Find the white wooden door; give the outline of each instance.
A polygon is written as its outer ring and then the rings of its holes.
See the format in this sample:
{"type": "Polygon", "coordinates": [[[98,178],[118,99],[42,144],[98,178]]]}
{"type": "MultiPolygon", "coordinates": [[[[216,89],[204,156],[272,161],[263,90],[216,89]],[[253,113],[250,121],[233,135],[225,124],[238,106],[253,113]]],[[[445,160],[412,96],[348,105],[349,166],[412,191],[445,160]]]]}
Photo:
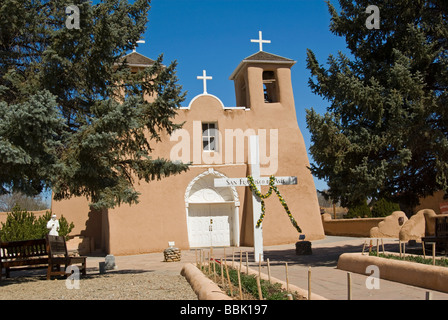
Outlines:
{"type": "Polygon", "coordinates": [[[190,204],[189,208],[188,227],[190,247],[203,247],[230,246],[232,237],[233,214],[233,204],[229,204],[190,204]]]}

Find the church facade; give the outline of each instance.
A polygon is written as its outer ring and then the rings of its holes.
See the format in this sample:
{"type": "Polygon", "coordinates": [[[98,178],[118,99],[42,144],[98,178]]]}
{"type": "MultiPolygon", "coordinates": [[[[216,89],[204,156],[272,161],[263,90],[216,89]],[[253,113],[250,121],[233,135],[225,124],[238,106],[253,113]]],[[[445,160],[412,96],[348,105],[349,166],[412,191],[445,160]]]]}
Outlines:
{"type": "MultiPolygon", "coordinates": [[[[113,209],[95,211],[89,207],[87,199],[81,198],[52,202],[52,211],[74,222],[76,228],[71,232],[91,239],[96,249],[116,255],[134,254],[163,251],[173,240],[177,248],[184,249],[205,247],[254,246],[253,195],[248,187],[229,184],[223,187],[215,187],[214,179],[243,178],[252,174],[252,164],[258,160],[260,176],[297,176],[297,184],[277,186],[290,211],[307,240],[322,239],[324,235],[314,181],[308,169],[309,162],[305,145],[297,121],[291,79],[291,69],[296,61],[260,50],[256,53],[242,60],[229,77],[235,84],[236,107],[225,107],[219,98],[207,92],[206,83],[209,78],[203,70],[204,91],[192,99],[187,106],[179,109],[174,122],[185,123],[183,127],[154,146],[154,158],[161,157],[192,164],[187,172],[147,183],[141,182],[135,187],[141,194],[139,203],[135,205],[122,205],[113,209]],[[259,158],[254,160],[250,155],[249,148],[250,136],[258,136],[259,158]]],[[[264,246],[297,242],[299,234],[275,193],[265,200],[266,212],[262,225],[263,241],[264,246]]],[[[146,67],[153,61],[134,51],[127,56],[129,66],[137,68],[146,67]]],[[[261,193],[267,192],[269,186],[261,186],[261,193]]]]}

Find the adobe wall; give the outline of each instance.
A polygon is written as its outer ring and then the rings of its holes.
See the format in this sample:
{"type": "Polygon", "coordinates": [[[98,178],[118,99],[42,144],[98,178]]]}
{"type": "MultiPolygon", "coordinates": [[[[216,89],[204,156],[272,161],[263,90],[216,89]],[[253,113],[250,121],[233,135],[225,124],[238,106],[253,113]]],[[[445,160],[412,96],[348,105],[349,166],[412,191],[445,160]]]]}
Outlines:
{"type": "Polygon", "coordinates": [[[341,236],[366,237],[370,237],[370,231],[372,228],[377,227],[379,223],[385,220],[385,217],[377,218],[362,218],[344,219],[340,219],[332,220],[331,215],[326,213],[322,215],[323,227],[326,235],[341,236]]]}
{"type": "Polygon", "coordinates": [[[378,226],[374,227],[370,230],[370,237],[375,238],[399,238],[399,234],[404,225],[407,223],[408,219],[405,213],[401,211],[395,211],[388,216],[382,221],[378,223],[378,226]]]}
{"type": "Polygon", "coordinates": [[[434,229],[436,217],[448,216],[448,215],[438,215],[431,209],[423,209],[418,212],[408,219],[403,211],[396,211],[387,217],[375,218],[335,219],[334,221],[331,217],[331,215],[326,213],[322,215],[322,220],[324,229],[326,235],[343,236],[368,237],[373,238],[394,238],[403,241],[415,240],[420,243],[423,236],[434,235],[435,231],[434,229]]]}
{"type": "Polygon", "coordinates": [[[378,257],[365,255],[358,253],[343,253],[338,260],[337,268],[343,270],[362,274],[366,274],[367,267],[373,265],[378,267],[381,279],[391,280],[410,285],[444,292],[448,292],[448,268],[444,267],[429,265],[418,263],[378,257]]]}
{"type": "MultiPolygon", "coordinates": [[[[130,206],[124,205],[108,210],[109,234],[109,241],[108,252],[118,255],[137,254],[151,252],[159,252],[167,248],[169,241],[174,241],[176,247],[182,250],[189,249],[187,221],[187,212],[185,198],[185,192],[190,182],[197,176],[208,169],[204,167],[192,167],[188,172],[178,175],[165,178],[161,180],[139,185],[137,190],[142,193],[139,204],[130,206]]],[[[229,176],[237,176],[246,171],[245,166],[223,166],[214,170],[229,176]]],[[[241,203],[244,203],[245,196],[243,188],[237,188],[238,195],[241,203]]],[[[241,208],[239,212],[240,225],[244,219],[241,208]]]]}
{"type": "Polygon", "coordinates": [[[439,191],[434,193],[434,195],[419,199],[420,200],[420,204],[414,208],[414,213],[416,213],[421,210],[425,209],[429,209],[433,210],[436,214],[440,214],[440,203],[448,201],[443,199],[445,192],[443,191],[439,191]]]}
{"type": "MultiPolygon", "coordinates": [[[[33,213],[36,217],[37,218],[44,215],[47,211],[51,211],[48,209],[44,210],[32,211],[27,211],[33,213]]],[[[0,212],[0,226],[1,228],[1,223],[5,223],[7,218],[7,216],[9,212],[0,212]]]]}

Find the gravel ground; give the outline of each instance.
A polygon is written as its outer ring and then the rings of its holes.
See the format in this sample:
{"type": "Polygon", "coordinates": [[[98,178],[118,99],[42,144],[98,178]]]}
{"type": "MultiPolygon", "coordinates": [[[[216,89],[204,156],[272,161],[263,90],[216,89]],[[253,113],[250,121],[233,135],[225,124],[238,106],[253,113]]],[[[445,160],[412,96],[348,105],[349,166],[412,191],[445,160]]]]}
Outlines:
{"type": "MultiPolygon", "coordinates": [[[[0,300],[46,300],[50,299],[55,300],[197,300],[197,296],[183,276],[171,273],[155,272],[124,272],[115,271],[104,274],[89,274],[82,276],[79,282],[79,289],[74,288],[70,289],[67,288],[66,278],[60,278],[47,281],[45,275],[21,276],[0,280],[0,300]]],[[[69,283],[73,285],[74,281],[69,283]]]]}

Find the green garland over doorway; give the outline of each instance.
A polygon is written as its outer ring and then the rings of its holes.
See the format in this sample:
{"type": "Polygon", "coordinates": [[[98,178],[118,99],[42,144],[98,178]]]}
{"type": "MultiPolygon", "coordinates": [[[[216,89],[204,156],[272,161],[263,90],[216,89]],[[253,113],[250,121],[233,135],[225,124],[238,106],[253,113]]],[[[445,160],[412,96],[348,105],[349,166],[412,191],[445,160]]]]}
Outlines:
{"type": "Polygon", "coordinates": [[[255,184],[252,176],[247,177],[251,191],[255,193],[261,200],[261,208],[262,212],[259,219],[257,221],[257,228],[260,226],[265,216],[265,206],[264,199],[268,198],[274,190],[277,195],[289,218],[292,224],[297,230],[300,234],[302,232],[296,221],[292,215],[284,199],[281,195],[275,183],[275,176],[271,175],[270,177],[269,188],[268,192],[266,194],[262,194],[260,190],[259,191],[255,184]]]}

